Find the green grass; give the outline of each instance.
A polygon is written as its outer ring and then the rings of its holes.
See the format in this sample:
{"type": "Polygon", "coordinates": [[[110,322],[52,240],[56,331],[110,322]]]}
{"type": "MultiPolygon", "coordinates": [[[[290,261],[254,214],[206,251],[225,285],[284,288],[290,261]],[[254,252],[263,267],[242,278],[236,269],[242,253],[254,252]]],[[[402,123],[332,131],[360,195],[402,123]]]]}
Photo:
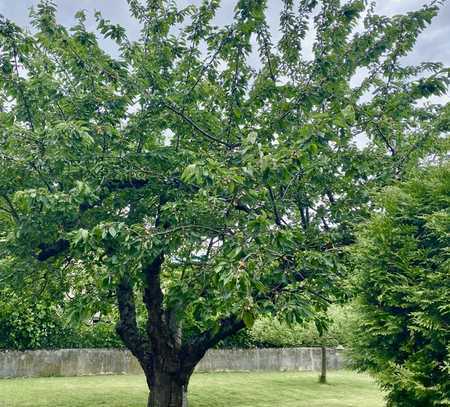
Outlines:
{"type": "MultiPolygon", "coordinates": [[[[384,407],[382,394],[371,379],[366,375],[358,375],[352,372],[340,371],[329,373],[329,384],[323,385],[318,384],[316,373],[297,372],[293,373],[272,372],[268,373],[225,373],[195,374],[191,380],[189,398],[191,407],[340,407],[384,407]]],[[[71,378],[56,378],[12,379],[0,380],[0,407],[97,407],[101,406],[116,407],[142,407],[146,405],[146,386],[143,376],[91,376],[71,378]]]]}

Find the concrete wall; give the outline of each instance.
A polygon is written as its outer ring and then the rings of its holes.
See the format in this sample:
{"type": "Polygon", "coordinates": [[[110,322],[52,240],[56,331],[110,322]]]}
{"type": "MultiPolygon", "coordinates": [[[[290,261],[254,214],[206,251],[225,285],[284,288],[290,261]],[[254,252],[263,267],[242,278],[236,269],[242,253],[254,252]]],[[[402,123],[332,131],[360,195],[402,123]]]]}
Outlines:
{"type": "MultiPolygon", "coordinates": [[[[284,349],[260,349],[226,350],[210,350],[200,362],[196,370],[201,372],[218,371],[282,371],[319,371],[321,366],[321,348],[286,348],[284,349]]],[[[327,365],[329,369],[342,369],[344,365],[342,350],[327,348],[327,365]]]]}
{"type": "MultiPolygon", "coordinates": [[[[137,361],[129,351],[109,349],[65,349],[67,350],[18,352],[12,351],[0,352],[0,378],[23,377],[73,376],[111,374],[140,374],[142,371],[137,361]]],[[[266,370],[279,371],[311,371],[320,369],[321,357],[320,348],[294,348],[290,349],[260,349],[238,350],[209,350],[196,369],[199,372],[226,371],[262,371],[266,370]]],[[[344,365],[342,351],[335,349],[327,349],[328,365],[329,369],[341,369],[344,365]]]]}

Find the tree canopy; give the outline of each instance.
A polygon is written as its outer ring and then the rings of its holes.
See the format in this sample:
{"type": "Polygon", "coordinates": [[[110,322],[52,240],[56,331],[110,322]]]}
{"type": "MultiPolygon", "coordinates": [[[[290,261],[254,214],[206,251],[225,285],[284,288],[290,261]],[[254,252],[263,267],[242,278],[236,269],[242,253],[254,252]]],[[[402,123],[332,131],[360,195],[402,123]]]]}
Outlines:
{"type": "Polygon", "coordinates": [[[19,285],[26,283],[45,289],[70,292],[79,316],[106,309],[117,300],[121,318],[117,331],[142,364],[152,387],[158,387],[154,371],[162,372],[185,386],[195,364],[211,345],[249,325],[263,313],[276,313],[290,321],[307,319],[342,295],[346,277],[341,248],[353,241],[353,227],[370,213],[370,191],[402,177],[422,159],[445,149],[444,135],[449,129],[449,106],[422,102],[447,90],[449,70],[439,63],[425,62],[417,66],[404,66],[400,62],[438,11],[436,1],[410,13],[389,18],[377,15],[365,1],[283,1],[280,11],[280,41],[274,41],[265,14],[266,0],[237,0],[234,19],[221,28],[213,23],[221,1],[209,0],[180,9],[173,0],[128,1],[131,14],[142,27],[140,40],[129,40],[124,29],[96,14],[97,32],[88,32],[85,12],[78,12],[76,25],[68,29],[57,24],[55,3],[43,0],[31,13],[31,33],[3,18],[0,22],[0,279],[19,285]],[[138,331],[134,293],[142,292],[147,314],[146,332],[138,331]],[[102,50],[98,36],[114,41],[119,55],[113,56],[102,50]],[[304,44],[308,29],[316,33],[311,58],[305,57],[304,44]],[[355,85],[354,78],[363,72],[365,78],[355,85]],[[367,141],[364,147],[357,146],[358,137],[367,141]],[[249,63],[257,55],[258,65],[249,63]]]}

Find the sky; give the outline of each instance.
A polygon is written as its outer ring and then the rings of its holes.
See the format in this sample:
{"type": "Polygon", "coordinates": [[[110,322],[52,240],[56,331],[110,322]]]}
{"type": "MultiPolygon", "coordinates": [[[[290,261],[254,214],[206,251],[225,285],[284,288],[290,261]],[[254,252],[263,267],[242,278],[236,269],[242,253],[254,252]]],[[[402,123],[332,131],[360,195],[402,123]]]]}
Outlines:
{"type": "MultiPolygon", "coordinates": [[[[450,0],[448,0],[442,8],[439,16],[434,19],[432,24],[421,36],[415,48],[404,62],[411,64],[427,61],[438,61],[450,66],[450,0]]],[[[81,9],[85,9],[92,15],[95,9],[101,11],[104,16],[114,22],[126,27],[130,38],[137,38],[139,29],[135,22],[129,15],[126,0],[57,0],[59,22],[65,25],[71,25],[75,12],[81,9]]],[[[22,26],[29,25],[28,15],[30,6],[35,5],[39,0],[0,0],[0,13],[22,26]]],[[[425,0],[377,0],[377,11],[382,14],[389,15],[397,14],[418,8],[425,3],[425,0]]],[[[218,25],[230,23],[233,13],[233,6],[236,0],[223,0],[223,6],[217,18],[218,25]]],[[[269,22],[274,28],[277,24],[281,0],[269,0],[267,14],[269,22]]],[[[181,7],[193,3],[198,4],[201,0],[176,0],[181,7]]],[[[107,49],[110,45],[105,43],[107,49]]]]}

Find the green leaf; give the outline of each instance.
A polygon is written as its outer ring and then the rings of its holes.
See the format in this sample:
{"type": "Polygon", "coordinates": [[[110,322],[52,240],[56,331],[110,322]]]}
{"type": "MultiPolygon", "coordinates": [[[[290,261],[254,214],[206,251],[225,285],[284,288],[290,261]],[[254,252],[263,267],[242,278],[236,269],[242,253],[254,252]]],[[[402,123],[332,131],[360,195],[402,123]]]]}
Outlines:
{"type": "Polygon", "coordinates": [[[245,310],[242,315],[242,318],[246,327],[248,328],[252,328],[254,324],[255,320],[253,313],[247,310],[245,310]]]}

